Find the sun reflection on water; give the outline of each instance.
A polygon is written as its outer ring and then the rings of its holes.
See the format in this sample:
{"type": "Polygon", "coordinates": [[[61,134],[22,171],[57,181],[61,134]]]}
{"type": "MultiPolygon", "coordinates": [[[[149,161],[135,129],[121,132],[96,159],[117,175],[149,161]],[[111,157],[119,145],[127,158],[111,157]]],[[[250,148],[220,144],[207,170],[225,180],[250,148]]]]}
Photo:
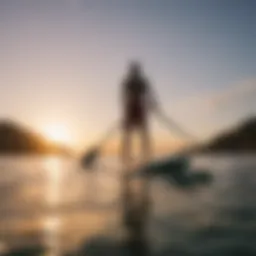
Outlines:
{"type": "MultiPolygon", "coordinates": [[[[50,209],[57,208],[60,201],[62,177],[63,170],[62,169],[62,159],[55,157],[50,157],[45,160],[44,165],[46,172],[48,185],[47,183],[46,199],[46,202],[50,209]]],[[[59,240],[61,224],[61,220],[58,215],[53,213],[46,216],[43,221],[44,239],[45,245],[48,251],[46,256],[55,256],[60,255],[60,242],[59,240]]]]}
{"type": "Polygon", "coordinates": [[[60,187],[61,181],[62,175],[61,177],[62,171],[62,166],[61,159],[56,157],[50,157],[45,160],[44,165],[46,171],[48,186],[47,184],[46,198],[46,202],[47,202],[49,206],[54,206],[59,203],[60,199],[60,187]]]}
{"type": "Polygon", "coordinates": [[[47,256],[56,256],[61,255],[60,248],[60,242],[59,238],[60,234],[59,235],[60,230],[61,222],[60,218],[57,216],[50,216],[46,218],[44,222],[44,240],[45,246],[47,249],[47,256]]]}

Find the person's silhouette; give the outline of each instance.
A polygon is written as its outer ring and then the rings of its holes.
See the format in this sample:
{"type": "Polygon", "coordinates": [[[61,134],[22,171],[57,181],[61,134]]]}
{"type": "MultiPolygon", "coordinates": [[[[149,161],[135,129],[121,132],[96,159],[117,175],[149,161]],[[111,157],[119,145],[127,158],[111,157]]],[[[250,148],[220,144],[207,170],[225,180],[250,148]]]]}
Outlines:
{"type": "Polygon", "coordinates": [[[147,80],[143,75],[141,65],[137,62],[132,62],[129,67],[128,74],[124,81],[122,85],[123,125],[124,136],[122,146],[122,156],[125,163],[129,163],[131,152],[131,135],[133,131],[137,130],[141,134],[142,156],[144,161],[150,157],[151,152],[149,132],[148,123],[149,110],[156,106],[156,100],[152,92],[152,89],[147,80]]]}

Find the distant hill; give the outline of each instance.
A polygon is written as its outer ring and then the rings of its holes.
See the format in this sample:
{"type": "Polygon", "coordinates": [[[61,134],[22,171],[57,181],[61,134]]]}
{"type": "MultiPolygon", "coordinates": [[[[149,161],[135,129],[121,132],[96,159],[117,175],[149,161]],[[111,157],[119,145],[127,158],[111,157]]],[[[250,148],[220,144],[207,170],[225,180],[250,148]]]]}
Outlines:
{"type": "Polygon", "coordinates": [[[256,152],[256,116],[250,118],[238,125],[234,128],[227,131],[217,136],[208,143],[205,145],[199,148],[200,153],[201,152],[216,152],[220,151],[233,152],[256,152]]]}
{"type": "Polygon", "coordinates": [[[69,155],[71,151],[67,148],[53,143],[47,140],[42,136],[23,127],[11,121],[5,120],[0,121],[0,154],[48,154],[69,155]]]}

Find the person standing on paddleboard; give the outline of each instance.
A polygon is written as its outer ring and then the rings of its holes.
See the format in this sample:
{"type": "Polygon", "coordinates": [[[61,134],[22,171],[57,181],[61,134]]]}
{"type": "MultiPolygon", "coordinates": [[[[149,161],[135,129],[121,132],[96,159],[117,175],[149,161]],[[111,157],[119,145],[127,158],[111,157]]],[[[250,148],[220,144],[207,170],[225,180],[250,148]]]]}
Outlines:
{"type": "Polygon", "coordinates": [[[152,109],[156,108],[156,98],[152,91],[152,89],[147,79],[144,77],[141,66],[138,62],[132,62],[129,67],[128,73],[122,85],[122,94],[123,124],[123,129],[122,156],[125,163],[129,163],[131,155],[131,136],[134,131],[138,131],[140,133],[142,149],[142,154],[144,161],[148,160],[151,154],[151,146],[149,132],[149,114],[152,109]]]}

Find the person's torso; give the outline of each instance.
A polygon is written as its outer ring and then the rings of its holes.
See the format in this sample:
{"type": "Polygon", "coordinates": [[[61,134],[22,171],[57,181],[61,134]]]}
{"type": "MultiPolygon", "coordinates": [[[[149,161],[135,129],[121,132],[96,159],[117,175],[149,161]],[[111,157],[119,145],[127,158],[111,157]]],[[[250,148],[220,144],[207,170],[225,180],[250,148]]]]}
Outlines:
{"type": "Polygon", "coordinates": [[[127,80],[125,84],[125,90],[126,104],[129,106],[141,106],[141,107],[145,104],[145,100],[147,92],[147,86],[146,82],[143,78],[135,77],[137,78],[132,78],[127,80]]]}

